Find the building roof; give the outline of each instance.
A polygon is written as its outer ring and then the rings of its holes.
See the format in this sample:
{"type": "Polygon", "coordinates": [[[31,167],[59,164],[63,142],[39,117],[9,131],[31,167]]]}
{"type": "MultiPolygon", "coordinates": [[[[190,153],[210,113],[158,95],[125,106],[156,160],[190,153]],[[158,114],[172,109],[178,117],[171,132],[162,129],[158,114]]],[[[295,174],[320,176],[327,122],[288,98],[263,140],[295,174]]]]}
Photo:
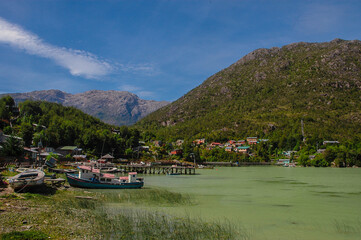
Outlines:
{"type": "Polygon", "coordinates": [[[73,151],[77,149],[77,146],[65,146],[59,149],[62,150],[72,150],[73,151]]]}
{"type": "Polygon", "coordinates": [[[107,154],[103,156],[102,155],[101,159],[114,159],[114,157],[109,154],[107,154]]]}
{"type": "Polygon", "coordinates": [[[251,147],[247,146],[240,146],[242,147],[237,147],[237,149],[249,149],[251,147]]]}

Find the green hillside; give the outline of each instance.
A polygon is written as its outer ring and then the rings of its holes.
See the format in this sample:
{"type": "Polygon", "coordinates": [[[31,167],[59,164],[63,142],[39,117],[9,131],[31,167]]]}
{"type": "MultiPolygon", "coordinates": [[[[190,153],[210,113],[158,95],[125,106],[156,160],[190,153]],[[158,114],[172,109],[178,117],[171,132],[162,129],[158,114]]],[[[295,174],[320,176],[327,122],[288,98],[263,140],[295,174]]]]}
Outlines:
{"type": "Polygon", "coordinates": [[[98,157],[103,153],[112,153],[117,157],[126,157],[125,155],[132,152],[132,148],[138,146],[140,133],[134,129],[130,129],[126,126],[116,127],[105,123],[73,107],[65,107],[60,104],[41,101],[26,101],[19,104],[19,108],[16,107],[14,101],[9,95],[0,99],[0,130],[5,134],[21,137],[25,146],[38,146],[40,140],[44,147],[46,146],[56,148],[60,146],[77,146],[81,148],[87,153],[98,157]]]}
{"type": "Polygon", "coordinates": [[[277,48],[255,50],[227,68],[211,76],[199,86],[171,104],[151,114],[136,124],[138,128],[152,131],[158,138],[169,139],[183,138],[188,139],[204,137],[208,140],[220,140],[234,138],[243,138],[247,136],[255,136],[275,140],[285,147],[291,148],[302,141],[301,128],[301,119],[304,123],[304,132],[309,142],[317,139],[346,141],[361,137],[361,114],[361,42],[357,40],[351,41],[336,39],[330,42],[322,43],[296,43],[277,48]]]}

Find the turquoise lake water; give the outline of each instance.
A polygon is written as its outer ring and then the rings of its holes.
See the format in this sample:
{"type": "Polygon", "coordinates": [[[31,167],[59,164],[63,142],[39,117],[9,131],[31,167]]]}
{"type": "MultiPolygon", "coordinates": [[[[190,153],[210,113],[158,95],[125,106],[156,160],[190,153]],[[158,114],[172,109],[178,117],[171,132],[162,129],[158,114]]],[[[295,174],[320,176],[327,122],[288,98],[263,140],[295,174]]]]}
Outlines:
{"type": "Polygon", "coordinates": [[[162,187],[174,192],[190,194],[195,204],[191,206],[158,207],[154,208],[176,216],[187,216],[200,218],[206,221],[217,221],[227,219],[233,224],[243,229],[249,233],[251,239],[261,240],[288,239],[313,239],[318,240],[361,239],[361,169],[313,168],[253,167],[236,167],[232,168],[221,168],[197,170],[198,175],[182,175],[178,176],[150,175],[145,176],[145,187],[162,187]]]}

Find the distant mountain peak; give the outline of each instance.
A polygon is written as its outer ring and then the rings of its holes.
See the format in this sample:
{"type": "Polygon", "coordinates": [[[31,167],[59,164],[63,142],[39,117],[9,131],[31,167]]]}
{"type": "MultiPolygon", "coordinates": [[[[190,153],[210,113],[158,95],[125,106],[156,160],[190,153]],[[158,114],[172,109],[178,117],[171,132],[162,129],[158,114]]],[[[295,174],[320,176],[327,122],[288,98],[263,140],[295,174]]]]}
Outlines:
{"type": "Polygon", "coordinates": [[[65,106],[72,106],[77,108],[90,115],[97,117],[107,123],[115,125],[130,125],[154,111],[170,103],[169,102],[163,101],[145,100],[141,99],[135,94],[125,91],[120,91],[110,90],[106,91],[102,90],[92,90],[81,93],[73,94],[54,89],[48,90],[35,91],[24,93],[13,93],[0,95],[0,97],[6,95],[11,95],[17,103],[28,99],[33,100],[39,100],[59,103],[65,106]]]}

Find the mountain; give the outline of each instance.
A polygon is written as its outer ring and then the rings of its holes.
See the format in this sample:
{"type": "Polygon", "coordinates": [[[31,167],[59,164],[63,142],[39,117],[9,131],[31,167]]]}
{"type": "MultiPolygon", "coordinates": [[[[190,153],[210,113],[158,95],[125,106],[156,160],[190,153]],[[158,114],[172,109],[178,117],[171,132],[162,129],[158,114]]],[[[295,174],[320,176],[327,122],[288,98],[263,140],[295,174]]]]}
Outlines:
{"type": "Polygon", "coordinates": [[[16,102],[21,102],[27,99],[38,100],[59,103],[65,106],[72,106],[77,108],[88,114],[98,118],[107,123],[115,125],[131,125],[148,114],[168,104],[166,101],[141,100],[137,95],[124,91],[106,91],[94,90],[76,94],[71,94],[57,90],[44,90],[42,91],[36,91],[24,93],[18,93],[2,94],[0,96],[9,95],[13,97],[16,102]]]}
{"type": "Polygon", "coordinates": [[[302,140],[301,122],[303,122],[305,135],[310,141],[316,138],[321,139],[348,140],[360,137],[361,115],[361,42],[357,40],[348,41],[336,39],[330,42],[316,43],[300,42],[287,45],[280,48],[276,47],[269,49],[258,49],[248,54],[232,65],[208,78],[199,86],[192,90],[176,101],[149,115],[135,125],[139,128],[152,131],[160,138],[193,138],[204,137],[216,140],[231,138],[243,138],[249,136],[255,136],[269,138],[287,142],[291,145],[302,140]]]}

